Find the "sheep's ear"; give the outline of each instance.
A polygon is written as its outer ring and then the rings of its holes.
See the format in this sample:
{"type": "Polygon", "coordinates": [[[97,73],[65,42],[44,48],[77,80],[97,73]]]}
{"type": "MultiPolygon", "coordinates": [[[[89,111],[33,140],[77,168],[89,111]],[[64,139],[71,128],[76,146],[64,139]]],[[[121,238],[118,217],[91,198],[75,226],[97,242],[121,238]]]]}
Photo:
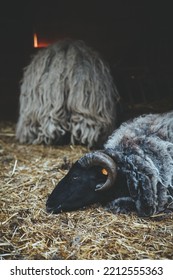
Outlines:
{"type": "MultiPolygon", "coordinates": [[[[106,179],[108,175],[108,172],[104,167],[101,171],[101,175],[102,173],[105,177],[106,179]]],[[[102,189],[102,188],[104,184],[105,183],[101,184],[97,184],[95,188],[96,191],[102,189]]]]}
{"type": "Polygon", "coordinates": [[[104,190],[108,189],[112,187],[116,179],[117,173],[117,168],[116,164],[113,159],[102,151],[94,151],[96,152],[91,152],[86,154],[81,158],[78,161],[79,164],[84,167],[99,166],[102,168],[102,174],[105,174],[107,177],[107,179],[104,184],[100,185],[97,186],[95,190],[97,191],[104,190]]]}

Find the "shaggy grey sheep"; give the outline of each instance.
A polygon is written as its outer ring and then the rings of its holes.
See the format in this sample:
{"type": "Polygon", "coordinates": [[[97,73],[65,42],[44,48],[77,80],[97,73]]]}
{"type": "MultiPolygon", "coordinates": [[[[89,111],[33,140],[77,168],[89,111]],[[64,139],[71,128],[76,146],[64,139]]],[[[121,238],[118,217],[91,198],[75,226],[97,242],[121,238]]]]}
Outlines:
{"type": "Polygon", "coordinates": [[[40,51],[32,58],[31,62],[25,69],[21,85],[20,100],[20,112],[16,132],[17,139],[22,143],[30,143],[37,144],[41,143],[52,144],[64,144],[69,142],[73,144],[84,144],[90,147],[101,144],[105,141],[115,128],[116,114],[116,104],[119,99],[119,95],[110,73],[109,67],[103,61],[98,54],[85,45],[82,41],[63,40],[52,45],[40,51]]]}
{"type": "Polygon", "coordinates": [[[154,114],[144,115],[122,124],[110,137],[104,146],[104,150],[91,152],[86,154],[75,163],[65,177],[59,182],[50,195],[47,201],[47,211],[55,213],[59,213],[62,211],[71,211],[98,202],[102,204],[107,204],[105,208],[116,213],[126,213],[130,211],[136,211],[139,216],[149,216],[169,209],[173,211],[173,111],[165,114],[154,114]]]}

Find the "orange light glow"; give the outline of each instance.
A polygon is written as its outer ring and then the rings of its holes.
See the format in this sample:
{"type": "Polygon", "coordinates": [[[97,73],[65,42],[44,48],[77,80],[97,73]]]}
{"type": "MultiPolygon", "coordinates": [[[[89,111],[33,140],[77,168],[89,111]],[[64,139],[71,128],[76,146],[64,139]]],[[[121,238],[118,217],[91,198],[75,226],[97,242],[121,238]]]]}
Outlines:
{"type": "Polygon", "coordinates": [[[33,41],[34,45],[34,48],[38,48],[38,40],[37,35],[38,34],[34,33],[33,41]]]}
{"type": "Polygon", "coordinates": [[[107,170],[103,168],[102,171],[103,176],[104,175],[108,175],[108,171],[107,170]]]}
{"type": "Polygon", "coordinates": [[[51,44],[51,42],[47,42],[45,41],[39,40],[37,35],[38,34],[34,33],[33,38],[33,44],[34,48],[42,48],[46,47],[51,44]]]}

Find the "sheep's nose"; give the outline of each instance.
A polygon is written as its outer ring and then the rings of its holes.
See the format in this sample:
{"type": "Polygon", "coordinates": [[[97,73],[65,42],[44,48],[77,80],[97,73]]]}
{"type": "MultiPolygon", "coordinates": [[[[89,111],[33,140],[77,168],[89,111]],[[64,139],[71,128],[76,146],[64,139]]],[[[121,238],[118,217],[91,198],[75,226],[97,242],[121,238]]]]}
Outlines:
{"type": "Polygon", "coordinates": [[[62,212],[62,208],[60,204],[58,207],[49,207],[47,204],[46,206],[46,210],[48,213],[52,213],[56,214],[62,212]]]}

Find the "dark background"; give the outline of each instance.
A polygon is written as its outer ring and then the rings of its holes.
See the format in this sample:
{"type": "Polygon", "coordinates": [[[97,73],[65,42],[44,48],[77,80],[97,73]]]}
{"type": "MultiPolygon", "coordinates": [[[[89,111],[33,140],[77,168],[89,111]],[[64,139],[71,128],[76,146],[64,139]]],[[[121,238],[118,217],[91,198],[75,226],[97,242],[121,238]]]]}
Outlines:
{"type": "Polygon", "coordinates": [[[90,46],[99,52],[104,59],[109,63],[116,84],[122,99],[121,115],[124,111],[129,116],[145,112],[162,112],[173,108],[173,72],[172,68],[173,56],[173,29],[171,1],[145,1],[141,0],[131,1],[124,0],[76,1],[71,0],[43,1],[5,1],[1,1],[0,20],[0,60],[1,64],[0,69],[0,120],[5,120],[16,121],[18,116],[19,83],[22,77],[23,68],[30,62],[31,56],[39,50],[33,48],[33,33],[37,32],[41,40],[45,40],[51,42],[67,37],[84,40],[90,46]]]}

